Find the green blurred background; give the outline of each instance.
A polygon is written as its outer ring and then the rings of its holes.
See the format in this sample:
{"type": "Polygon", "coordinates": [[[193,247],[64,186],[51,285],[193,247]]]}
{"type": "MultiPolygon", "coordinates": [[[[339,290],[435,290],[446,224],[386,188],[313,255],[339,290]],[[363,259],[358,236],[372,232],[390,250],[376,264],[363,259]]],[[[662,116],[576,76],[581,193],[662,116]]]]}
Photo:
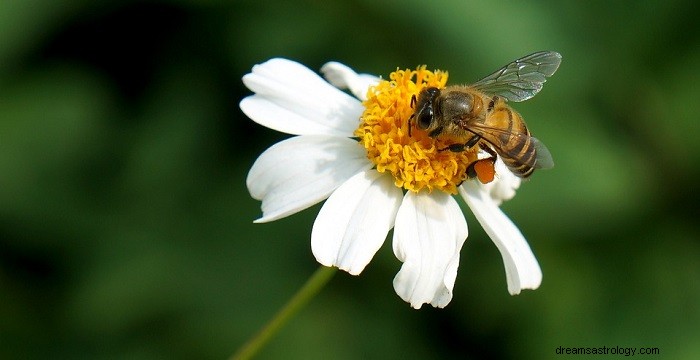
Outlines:
{"type": "Polygon", "coordinates": [[[542,2],[490,1],[275,1],[47,1],[5,0],[0,3],[0,359],[224,359],[270,318],[318,266],[310,251],[310,229],[319,206],[274,223],[252,224],[260,214],[260,203],[250,198],[244,184],[248,169],[263,149],[287,137],[249,121],[238,109],[240,99],[249,94],[239,79],[255,64],[282,55],[315,69],[334,59],[363,72],[381,75],[421,64],[450,71],[452,83],[469,83],[521,56],[540,50],[557,50],[564,56],[560,69],[535,99],[514,106],[555,156],[555,169],[537,173],[503,209],[526,235],[545,272],[541,289],[512,297],[507,292],[502,261],[495,247],[467,210],[470,236],[464,247],[452,303],[445,309],[412,309],[394,293],[391,282],[399,267],[388,241],[359,278],[342,273],[261,352],[260,359],[456,358],[556,359],[556,347],[605,346],[659,347],[663,358],[700,359],[700,253],[696,178],[700,176],[700,123],[698,119],[700,44],[697,1],[542,2]]]}

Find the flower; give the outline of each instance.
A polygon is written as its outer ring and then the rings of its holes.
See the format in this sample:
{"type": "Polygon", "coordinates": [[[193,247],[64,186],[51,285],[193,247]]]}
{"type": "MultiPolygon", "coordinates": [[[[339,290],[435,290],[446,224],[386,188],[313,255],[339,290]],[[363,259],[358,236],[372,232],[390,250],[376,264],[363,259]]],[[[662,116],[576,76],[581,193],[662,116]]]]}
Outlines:
{"type": "Polygon", "coordinates": [[[335,266],[354,275],[360,274],[386,239],[389,230],[394,229],[392,242],[395,255],[403,263],[393,282],[396,293],[416,309],[427,303],[442,308],[451,301],[461,249],[468,235],[467,222],[453,194],[461,196],[497,247],[503,258],[509,292],[514,295],[525,289],[536,289],[541,283],[542,274],[539,265],[523,235],[499,208],[500,203],[513,197],[521,181],[499,160],[495,163],[496,179],[487,184],[463,178],[468,164],[483,157],[475,147],[461,152],[441,151],[443,144],[415,128],[409,137],[408,120],[413,112],[412,99],[425,86],[445,87],[447,72],[425,70],[425,66],[412,70],[396,70],[387,81],[371,75],[359,74],[337,62],[326,63],[321,69],[327,81],[300,64],[286,59],[276,58],[253,67],[252,72],[243,76],[243,82],[254,94],[240,101],[241,110],[255,122],[272,129],[295,135],[272,146],[260,155],[248,174],[247,185],[252,197],[262,201],[262,217],[254,221],[259,223],[273,221],[300,211],[326,199],[314,223],[311,234],[312,253],[323,266],[335,266]],[[352,96],[340,89],[348,89],[352,96]]]}

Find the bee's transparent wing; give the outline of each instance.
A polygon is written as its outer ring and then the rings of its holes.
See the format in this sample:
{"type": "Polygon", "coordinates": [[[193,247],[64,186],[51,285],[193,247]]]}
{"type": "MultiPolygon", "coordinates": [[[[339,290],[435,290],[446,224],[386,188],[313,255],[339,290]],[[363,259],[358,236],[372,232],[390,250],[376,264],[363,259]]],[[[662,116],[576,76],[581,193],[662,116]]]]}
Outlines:
{"type": "Polygon", "coordinates": [[[551,169],[554,165],[553,159],[551,154],[545,145],[540,141],[537,138],[531,137],[529,141],[533,142],[536,149],[536,159],[535,168],[540,169],[551,169]]]}
{"type": "Polygon", "coordinates": [[[539,92],[547,78],[554,74],[561,62],[561,55],[553,51],[536,52],[514,61],[488,76],[471,85],[476,89],[488,94],[497,95],[505,98],[510,101],[519,102],[529,99],[539,92]]]}

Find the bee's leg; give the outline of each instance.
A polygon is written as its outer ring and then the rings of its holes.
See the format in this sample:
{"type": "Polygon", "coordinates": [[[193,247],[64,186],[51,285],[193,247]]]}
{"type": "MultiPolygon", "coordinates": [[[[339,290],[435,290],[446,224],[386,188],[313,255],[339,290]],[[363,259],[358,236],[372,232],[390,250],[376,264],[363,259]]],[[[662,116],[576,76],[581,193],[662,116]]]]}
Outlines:
{"type": "Polygon", "coordinates": [[[480,160],[477,160],[469,164],[466,170],[466,175],[468,179],[472,179],[477,177],[477,173],[475,169],[475,167],[476,163],[480,160]]]}
{"type": "Polygon", "coordinates": [[[445,148],[439,149],[437,150],[442,151],[449,150],[453,152],[460,152],[470,148],[477,144],[480,139],[481,141],[481,136],[477,135],[474,135],[473,137],[469,139],[466,143],[462,144],[452,144],[445,148]]]}
{"type": "Polygon", "coordinates": [[[487,145],[482,143],[481,145],[480,143],[480,148],[489,154],[494,158],[494,162],[497,158],[497,152],[487,145]]]}
{"type": "Polygon", "coordinates": [[[495,157],[489,157],[483,159],[477,160],[473,162],[467,167],[466,172],[466,178],[471,179],[477,178],[482,184],[486,184],[492,182],[494,179],[496,174],[495,169],[495,157]]]}
{"type": "Polygon", "coordinates": [[[492,157],[476,160],[467,166],[466,172],[467,178],[472,179],[478,176],[475,166],[478,162],[487,160],[493,163],[497,160],[497,153],[491,148],[487,144],[480,144],[480,148],[489,154],[492,157]]]}
{"type": "Polygon", "coordinates": [[[492,156],[477,160],[468,165],[466,172],[466,177],[469,179],[477,178],[483,184],[487,184],[494,180],[495,174],[495,163],[497,159],[497,153],[487,145],[482,143],[480,144],[480,148],[492,156]]]}

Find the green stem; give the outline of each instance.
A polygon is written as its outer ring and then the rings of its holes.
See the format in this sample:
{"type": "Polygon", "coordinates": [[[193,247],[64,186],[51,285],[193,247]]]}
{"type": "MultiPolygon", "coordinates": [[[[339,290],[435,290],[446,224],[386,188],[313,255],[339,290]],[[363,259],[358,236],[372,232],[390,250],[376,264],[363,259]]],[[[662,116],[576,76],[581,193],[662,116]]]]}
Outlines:
{"type": "Polygon", "coordinates": [[[321,266],[307,281],[303,286],[271,320],[252,338],[240,348],[229,360],[243,360],[252,358],[276,333],[324,287],[336,272],[338,268],[321,266]]]}

